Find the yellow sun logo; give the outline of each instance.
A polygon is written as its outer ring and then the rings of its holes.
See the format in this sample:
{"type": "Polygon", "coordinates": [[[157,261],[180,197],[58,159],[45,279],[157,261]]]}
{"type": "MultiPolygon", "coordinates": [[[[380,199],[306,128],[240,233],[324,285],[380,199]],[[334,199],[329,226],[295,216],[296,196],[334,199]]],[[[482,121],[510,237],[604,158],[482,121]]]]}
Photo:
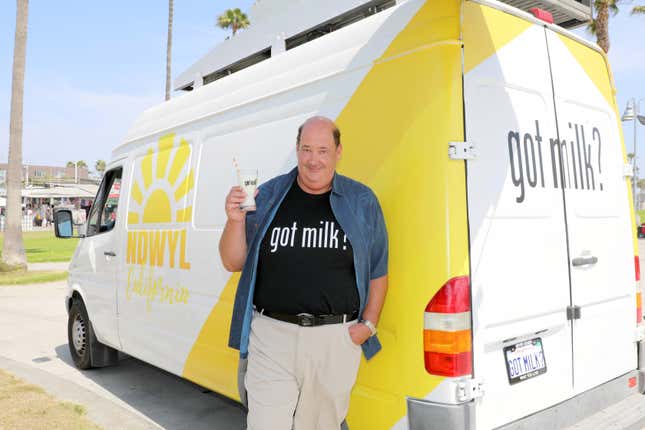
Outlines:
{"type": "Polygon", "coordinates": [[[130,195],[130,202],[128,213],[128,226],[134,226],[140,224],[178,223],[190,221],[192,214],[192,206],[189,201],[189,195],[194,186],[194,173],[190,166],[191,147],[185,139],[180,139],[179,145],[175,146],[175,134],[170,134],[160,138],[157,153],[151,147],[144,156],[136,160],[130,195]]]}

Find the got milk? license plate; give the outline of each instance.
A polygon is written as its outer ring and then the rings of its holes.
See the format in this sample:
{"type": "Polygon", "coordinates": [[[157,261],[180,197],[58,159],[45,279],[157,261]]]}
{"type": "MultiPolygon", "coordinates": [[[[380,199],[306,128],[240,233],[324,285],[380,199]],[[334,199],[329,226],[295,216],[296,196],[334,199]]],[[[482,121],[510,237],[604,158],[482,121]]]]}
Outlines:
{"type": "Polygon", "coordinates": [[[506,366],[510,385],[532,378],[541,374],[546,373],[547,369],[542,342],[541,338],[536,338],[503,348],[506,361],[506,366]]]}

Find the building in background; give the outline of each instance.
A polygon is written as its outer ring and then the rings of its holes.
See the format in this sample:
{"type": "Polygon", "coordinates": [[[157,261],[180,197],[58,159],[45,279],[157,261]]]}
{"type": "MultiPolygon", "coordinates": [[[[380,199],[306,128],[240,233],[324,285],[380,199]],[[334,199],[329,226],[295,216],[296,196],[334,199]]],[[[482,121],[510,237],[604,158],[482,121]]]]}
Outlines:
{"type": "MultiPolygon", "coordinates": [[[[21,176],[23,183],[28,184],[66,183],[95,183],[98,181],[94,178],[91,178],[87,167],[74,167],[38,165],[32,165],[28,164],[23,166],[21,172],[21,176]]],[[[7,163],[0,163],[0,187],[4,187],[8,167],[7,163]]]]}
{"type": "MultiPolygon", "coordinates": [[[[22,181],[22,227],[23,231],[52,228],[53,211],[55,207],[62,206],[71,208],[77,212],[79,221],[84,221],[97,191],[101,176],[91,174],[87,167],[34,165],[23,165],[21,177],[22,181]]],[[[8,164],[0,162],[0,230],[4,232],[4,219],[6,203],[6,180],[8,164]]]]}

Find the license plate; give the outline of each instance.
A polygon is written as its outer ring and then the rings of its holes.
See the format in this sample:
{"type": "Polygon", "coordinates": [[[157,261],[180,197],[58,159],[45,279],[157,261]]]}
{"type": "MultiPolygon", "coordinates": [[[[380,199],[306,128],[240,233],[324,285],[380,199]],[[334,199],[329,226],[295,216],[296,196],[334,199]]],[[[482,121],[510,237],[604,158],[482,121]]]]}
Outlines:
{"type": "Polygon", "coordinates": [[[505,347],[504,352],[509,383],[512,385],[526,380],[532,378],[541,374],[546,373],[547,369],[541,337],[505,347]]]}

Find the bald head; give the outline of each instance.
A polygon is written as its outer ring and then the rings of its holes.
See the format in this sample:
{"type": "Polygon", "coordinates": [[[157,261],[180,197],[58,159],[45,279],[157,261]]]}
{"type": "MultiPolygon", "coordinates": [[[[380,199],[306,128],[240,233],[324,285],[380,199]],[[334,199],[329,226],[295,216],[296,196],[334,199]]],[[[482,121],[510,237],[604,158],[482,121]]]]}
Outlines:
{"type": "Polygon", "coordinates": [[[304,132],[311,133],[317,133],[329,132],[332,136],[336,147],[340,146],[340,131],[334,122],[329,118],[322,116],[314,116],[309,118],[298,128],[297,141],[297,146],[299,146],[304,132]]]}
{"type": "Polygon", "coordinates": [[[298,183],[305,192],[312,194],[322,194],[330,189],[335,172],[336,164],[340,159],[342,151],[342,146],[340,142],[340,133],[333,121],[328,118],[320,116],[316,116],[306,120],[298,129],[296,151],[298,162],[298,183]]]}

